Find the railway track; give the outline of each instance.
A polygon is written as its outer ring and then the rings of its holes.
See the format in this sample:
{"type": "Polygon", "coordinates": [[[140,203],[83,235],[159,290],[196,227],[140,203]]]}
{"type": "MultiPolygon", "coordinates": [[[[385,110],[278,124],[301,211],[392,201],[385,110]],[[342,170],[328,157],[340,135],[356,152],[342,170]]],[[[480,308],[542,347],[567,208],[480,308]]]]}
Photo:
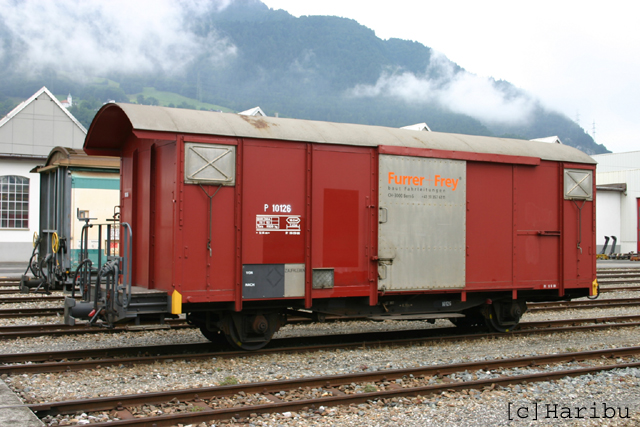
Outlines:
{"type": "MultiPolygon", "coordinates": [[[[529,311],[544,311],[555,310],[578,309],[605,308],[616,307],[633,306],[640,305],[640,298],[627,299],[611,299],[581,300],[554,302],[529,303],[528,306],[529,311]]],[[[53,307],[51,308],[34,308],[0,309],[0,318],[36,317],[53,316],[63,315],[64,309],[53,307]]],[[[63,298],[54,296],[44,297],[6,298],[13,303],[45,301],[56,301],[63,298]]],[[[18,336],[13,334],[15,332],[23,332],[17,329],[7,330],[7,337],[18,336]]],[[[289,323],[296,323],[303,322],[305,319],[296,319],[289,323]]],[[[0,334],[4,333],[1,327],[0,328],[0,334]]],[[[38,333],[38,328],[34,330],[38,333]]],[[[97,329],[104,331],[107,329],[97,329]]]]}
{"type": "Polygon", "coordinates": [[[640,283],[640,276],[639,278],[629,279],[628,278],[624,279],[616,280],[617,279],[605,280],[598,280],[599,286],[615,285],[632,284],[636,283],[640,283]]]}
{"type": "Polygon", "coordinates": [[[8,282],[6,281],[2,281],[4,282],[0,282],[0,288],[6,288],[19,287],[19,281],[12,281],[8,282]]]}
{"type": "MultiPolygon", "coordinates": [[[[293,338],[287,347],[287,341],[275,339],[271,347],[254,353],[238,352],[215,352],[215,343],[199,343],[188,345],[181,345],[180,353],[176,354],[177,349],[173,346],[162,346],[166,349],[147,347],[93,350],[77,350],[66,354],[30,353],[11,355],[0,355],[0,363],[9,363],[13,365],[0,366],[0,374],[10,374],[44,372],[57,372],[70,370],[97,369],[103,366],[143,364],[170,359],[176,360],[189,359],[248,357],[266,353],[276,354],[290,352],[295,353],[313,350],[311,344],[304,347],[294,347],[307,338],[293,338]],[[138,354],[144,355],[141,359],[138,354]]],[[[640,326],[640,316],[625,316],[625,319],[605,318],[579,319],[567,319],[562,321],[532,322],[523,323],[520,330],[511,333],[515,334],[552,333],[570,330],[566,328],[560,328],[562,322],[573,325],[572,330],[592,330],[601,328],[634,327],[640,326]],[[612,324],[608,322],[627,322],[623,324],[612,324]],[[590,325],[585,323],[590,321],[598,324],[590,325]]],[[[243,412],[236,407],[217,409],[227,397],[215,398],[217,403],[209,407],[210,402],[205,402],[206,398],[201,394],[188,404],[193,411],[193,415],[211,415],[211,411],[217,411],[212,419],[237,418],[248,417],[250,412],[243,412]]],[[[485,334],[459,335],[460,328],[446,328],[452,331],[457,331],[458,335],[448,338],[442,330],[439,336],[415,336],[404,340],[405,344],[449,339],[456,340],[471,340],[492,337],[499,339],[507,334],[485,334]]],[[[403,345],[403,340],[391,339],[387,340],[379,336],[378,339],[362,339],[357,342],[318,344],[317,350],[323,349],[358,347],[370,347],[382,345],[403,345]]],[[[154,417],[145,421],[135,421],[141,424],[132,424],[131,419],[124,422],[108,423],[108,425],[174,425],[178,423],[192,423],[199,422],[196,418],[180,419],[164,419],[160,417],[154,417]]],[[[121,404],[112,406],[107,410],[115,410],[122,419],[141,414],[140,407],[131,406],[120,399],[121,404]]],[[[640,286],[630,286],[616,287],[611,285],[609,281],[601,280],[601,292],[640,290],[640,286]]],[[[340,393],[347,395],[354,394],[339,385],[323,388],[330,392],[322,399],[342,397],[340,393]],[[330,389],[336,389],[335,393],[330,389]]],[[[62,332],[59,328],[55,335],[62,335],[105,332],[106,329],[81,327],[76,331],[62,332]]],[[[553,304],[565,304],[556,308],[539,306],[534,309],[546,309],[589,308],[595,306],[589,301],[586,305],[584,301],[573,301],[580,304],[567,308],[565,302],[553,304]]],[[[392,391],[394,384],[390,377],[383,381],[372,383],[381,392],[392,391]]],[[[62,299],[64,297],[50,296],[26,296],[21,298],[11,298],[12,300],[31,301],[62,299]]],[[[251,412],[281,412],[294,409],[288,409],[284,406],[271,409],[263,409],[253,405],[251,412]]],[[[275,391],[264,396],[270,401],[263,403],[267,405],[274,403],[288,403],[274,395],[275,391]],[[282,402],[273,402],[278,399],[282,402]]],[[[12,330],[20,336],[32,336],[43,335],[41,330],[27,331],[12,330]]],[[[631,300],[617,300],[624,305],[640,305],[640,298],[631,300]]],[[[41,415],[56,414],[55,410],[37,410],[34,405],[29,405],[41,415]]],[[[322,405],[326,406],[344,404],[339,402],[335,404],[325,400],[320,403],[312,403],[309,407],[322,405]]],[[[124,328],[110,332],[132,331],[141,328],[124,328]]],[[[147,330],[157,328],[164,328],[168,326],[146,326],[147,330]]],[[[369,395],[367,399],[383,399],[388,398],[369,395]]],[[[443,390],[452,390],[452,386],[448,382],[443,390]]],[[[284,390],[279,385],[274,388],[278,393],[284,390]]],[[[399,333],[395,331],[390,333],[395,338],[399,333]]],[[[325,382],[332,377],[322,377],[325,382]]],[[[595,304],[599,304],[604,300],[596,300],[595,304]]],[[[235,393],[239,393],[243,389],[236,389],[235,393]]],[[[90,412],[87,408],[79,412],[90,412]]],[[[623,283],[634,283],[625,280],[623,283]]],[[[410,335],[416,331],[408,331],[410,335]]],[[[4,334],[0,328],[0,335],[4,334]]],[[[364,393],[358,393],[359,397],[364,393]]]]}
{"type": "Polygon", "coordinates": [[[19,308],[17,309],[0,309],[0,318],[32,317],[54,316],[58,316],[64,313],[64,308],[19,308]]]}
{"type": "Polygon", "coordinates": [[[607,299],[585,300],[578,300],[554,302],[528,303],[528,311],[544,311],[555,310],[578,309],[601,308],[632,306],[640,305],[640,298],[623,298],[619,299],[607,299]]]}
{"type": "Polygon", "coordinates": [[[640,315],[635,316],[605,317],[582,319],[566,319],[562,320],[521,323],[521,329],[508,334],[500,333],[462,333],[460,328],[440,328],[378,332],[325,336],[278,338],[273,340],[269,347],[251,352],[220,350],[220,346],[213,343],[196,343],[177,346],[154,346],[123,348],[91,349],[34,353],[0,354],[0,374],[44,373],[73,371],[110,366],[149,364],[171,360],[197,360],[214,358],[256,357],[261,355],[309,352],[338,349],[386,346],[393,345],[398,346],[432,342],[470,340],[476,340],[490,338],[498,339],[511,335],[531,335],[543,333],[556,333],[572,331],[605,329],[640,326],[640,315]]]}
{"type": "MultiPolygon", "coordinates": [[[[63,303],[65,296],[57,295],[44,295],[40,294],[37,296],[26,294],[22,294],[26,296],[4,297],[0,297],[0,304],[17,304],[27,302],[58,302],[63,303]]],[[[75,297],[78,299],[81,297],[75,297]]]]}
{"type": "MultiPolygon", "coordinates": [[[[611,307],[632,306],[640,304],[640,298],[627,299],[609,299],[581,300],[554,302],[530,303],[528,305],[530,311],[601,308],[611,307]]],[[[31,317],[53,316],[62,315],[64,311],[62,307],[53,307],[51,308],[21,308],[17,309],[7,308],[0,309],[0,318],[31,317]]],[[[25,296],[27,297],[0,298],[0,303],[6,304],[15,303],[46,301],[63,301],[64,296],[25,296]]],[[[634,287],[601,288],[601,292],[625,291],[632,290],[640,291],[640,286],[634,287]]]]}
{"type": "MultiPolygon", "coordinates": [[[[50,324],[0,327],[0,339],[21,338],[48,335],[53,336],[102,333],[112,333],[141,330],[161,329],[179,325],[174,321],[170,321],[165,325],[158,325],[154,326],[148,325],[144,327],[128,326],[110,329],[106,328],[90,327],[84,324],[71,327],[63,324],[50,324]]],[[[565,301],[561,302],[529,303],[529,311],[556,311],[572,309],[608,308],[640,305],[640,298],[633,299],[614,299],[565,301]]],[[[34,308],[0,309],[0,318],[59,316],[63,314],[63,308],[34,308]]],[[[291,319],[288,323],[303,323],[307,319],[291,319]]],[[[185,325],[180,327],[190,327],[185,325]]]]}
{"type": "Polygon", "coordinates": [[[177,319],[165,321],[165,324],[155,324],[127,325],[114,328],[103,328],[91,326],[84,324],[72,326],[64,324],[47,324],[6,326],[0,327],[0,340],[5,339],[45,336],[57,336],[106,333],[114,333],[168,329],[178,329],[193,328],[193,326],[187,324],[184,320],[177,319]]]}
{"type": "Polygon", "coordinates": [[[111,410],[116,418],[104,423],[91,423],[95,426],[117,426],[122,425],[145,426],[168,426],[180,423],[195,423],[232,418],[240,422],[254,414],[306,410],[329,406],[354,404],[407,396],[427,396],[443,392],[490,388],[517,384],[546,381],[617,369],[635,368],[640,366],[640,362],[634,360],[623,363],[602,363],[602,361],[639,356],[640,346],[597,350],[453,364],[424,366],[401,369],[274,381],[244,384],[108,397],[26,405],[41,418],[59,414],[92,413],[111,410]],[[147,405],[177,406],[182,403],[188,407],[178,413],[141,417],[147,405]],[[583,362],[580,366],[569,369],[553,370],[542,368],[552,364],[576,363],[583,362]],[[513,368],[527,368],[528,373],[522,374],[495,372],[513,368]],[[472,380],[463,380],[458,376],[448,377],[459,372],[471,373],[472,380]],[[596,361],[590,366],[584,366],[585,361],[596,361]]]}
{"type": "Polygon", "coordinates": [[[640,291],[640,286],[623,286],[619,287],[607,286],[602,286],[602,284],[600,284],[599,293],[621,292],[636,291],[640,291]]]}

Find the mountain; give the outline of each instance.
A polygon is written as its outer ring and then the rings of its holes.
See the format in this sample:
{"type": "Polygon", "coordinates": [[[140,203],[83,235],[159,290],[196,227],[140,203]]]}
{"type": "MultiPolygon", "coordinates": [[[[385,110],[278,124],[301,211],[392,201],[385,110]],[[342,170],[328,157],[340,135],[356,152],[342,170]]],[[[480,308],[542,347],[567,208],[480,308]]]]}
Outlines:
{"type": "MultiPolygon", "coordinates": [[[[165,34],[156,35],[156,43],[163,52],[154,52],[154,46],[143,45],[136,53],[129,51],[135,40],[117,39],[95,42],[97,49],[106,49],[103,59],[113,50],[120,57],[148,60],[136,68],[124,61],[111,65],[104,59],[95,68],[85,63],[83,78],[78,78],[75,70],[65,70],[58,64],[38,67],[30,73],[20,72],[20,52],[28,51],[31,41],[0,21],[0,34],[3,52],[0,74],[0,92],[6,96],[29,96],[44,84],[60,96],[70,92],[84,101],[77,106],[75,112],[84,123],[102,102],[135,100],[147,88],[174,93],[204,103],[227,107],[238,112],[259,104],[268,115],[318,120],[358,123],[396,127],[425,122],[435,131],[512,137],[530,139],[557,135],[565,144],[574,146],[590,154],[609,152],[604,146],[598,144],[578,125],[560,113],[546,109],[532,96],[506,82],[475,76],[428,47],[416,42],[397,39],[382,40],[371,30],[353,20],[329,16],[304,16],[297,18],[281,10],[272,10],[258,0],[234,0],[224,7],[191,8],[184,2],[173,2],[172,22],[178,22],[173,40],[164,40],[165,34]]],[[[97,15],[85,38],[91,40],[106,36],[97,15]]],[[[172,23],[164,26],[165,33],[171,33],[172,23]]]]}

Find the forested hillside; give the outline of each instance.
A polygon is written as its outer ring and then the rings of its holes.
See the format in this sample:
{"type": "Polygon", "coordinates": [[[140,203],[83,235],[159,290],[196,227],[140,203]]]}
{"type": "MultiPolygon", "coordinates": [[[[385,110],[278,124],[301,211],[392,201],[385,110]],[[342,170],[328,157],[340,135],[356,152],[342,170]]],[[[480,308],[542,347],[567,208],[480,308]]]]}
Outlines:
{"type": "Polygon", "coordinates": [[[44,85],[63,98],[70,92],[76,101],[71,111],[86,127],[101,104],[108,101],[148,103],[193,108],[244,110],[258,105],[269,115],[319,120],[370,124],[397,127],[426,122],[434,131],[503,136],[527,139],[558,135],[563,142],[591,154],[607,152],[604,146],[596,144],[588,134],[574,122],[559,113],[547,110],[532,96],[506,82],[480,78],[469,73],[428,47],[416,42],[396,39],[382,40],[371,30],[352,20],[327,16],[305,16],[296,18],[283,11],[271,10],[258,0],[237,0],[221,11],[212,9],[206,13],[185,11],[184,30],[202,43],[196,53],[177,67],[163,67],[161,63],[153,70],[108,70],[81,77],[49,66],[29,73],[20,72],[20,51],[28,44],[0,22],[3,52],[0,74],[0,114],[4,114],[20,99],[26,98],[44,85]],[[460,88],[472,87],[482,85],[482,93],[490,93],[495,109],[485,107],[487,101],[473,92],[460,94],[460,88]],[[181,95],[175,100],[148,95],[150,90],[181,95]]]}

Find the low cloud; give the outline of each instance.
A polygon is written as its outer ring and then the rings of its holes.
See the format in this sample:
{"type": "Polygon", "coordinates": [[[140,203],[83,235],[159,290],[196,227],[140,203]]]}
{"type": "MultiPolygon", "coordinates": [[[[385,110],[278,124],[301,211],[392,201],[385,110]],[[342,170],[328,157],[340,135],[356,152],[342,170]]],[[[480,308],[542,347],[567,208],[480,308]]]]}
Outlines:
{"type": "MultiPolygon", "coordinates": [[[[197,0],[187,1],[165,0],[119,0],[97,1],[67,0],[44,1],[38,0],[0,0],[0,18],[13,41],[12,46],[20,46],[19,63],[15,65],[23,72],[38,71],[48,67],[77,77],[89,73],[127,72],[164,71],[169,73],[182,71],[192,60],[205,59],[214,64],[220,64],[237,53],[234,45],[223,38],[211,34],[205,37],[198,36],[188,29],[189,19],[226,8],[234,0],[197,0]]],[[[4,62],[9,51],[0,51],[0,60],[4,62]]]]}
{"type": "Polygon", "coordinates": [[[349,95],[357,97],[379,97],[384,96],[396,98],[412,103],[427,104],[437,104],[454,112],[468,115],[486,123],[522,124],[528,120],[535,106],[534,100],[523,94],[508,94],[498,88],[494,80],[476,75],[462,70],[456,72],[453,63],[441,54],[433,52],[430,64],[424,75],[419,76],[410,72],[383,73],[374,85],[358,85],[349,91],[349,95]]]}

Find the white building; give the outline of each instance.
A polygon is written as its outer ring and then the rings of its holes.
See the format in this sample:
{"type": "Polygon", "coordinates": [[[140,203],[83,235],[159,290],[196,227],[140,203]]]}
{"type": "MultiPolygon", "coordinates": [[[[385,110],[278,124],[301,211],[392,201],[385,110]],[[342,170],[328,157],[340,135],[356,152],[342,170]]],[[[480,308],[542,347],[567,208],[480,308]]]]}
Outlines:
{"type": "Polygon", "coordinates": [[[238,114],[248,116],[262,117],[266,117],[266,115],[263,111],[259,106],[243,111],[238,113],[238,114]]]}
{"type": "Polygon", "coordinates": [[[0,262],[25,262],[29,260],[33,247],[33,234],[39,229],[39,206],[40,178],[38,173],[30,173],[32,169],[45,162],[51,150],[58,145],[74,148],[82,148],[87,131],[61,104],[52,93],[44,87],[0,120],[0,262]]]}
{"type": "MultiPolygon", "coordinates": [[[[639,252],[638,241],[640,214],[640,150],[635,152],[602,154],[592,156],[598,163],[596,171],[596,184],[597,188],[596,203],[596,243],[599,253],[605,242],[605,236],[616,236],[617,242],[616,253],[639,252]]],[[[610,252],[612,242],[610,241],[606,253],[610,252]]]]}
{"type": "Polygon", "coordinates": [[[430,132],[431,130],[426,123],[422,122],[424,123],[420,123],[412,125],[401,127],[401,129],[415,130],[418,131],[428,131],[430,132]]]}
{"type": "Polygon", "coordinates": [[[562,143],[558,136],[549,136],[551,137],[547,137],[541,138],[531,139],[531,141],[535,141],[542,142],[558,144],[562,144],[562,143]]]}

